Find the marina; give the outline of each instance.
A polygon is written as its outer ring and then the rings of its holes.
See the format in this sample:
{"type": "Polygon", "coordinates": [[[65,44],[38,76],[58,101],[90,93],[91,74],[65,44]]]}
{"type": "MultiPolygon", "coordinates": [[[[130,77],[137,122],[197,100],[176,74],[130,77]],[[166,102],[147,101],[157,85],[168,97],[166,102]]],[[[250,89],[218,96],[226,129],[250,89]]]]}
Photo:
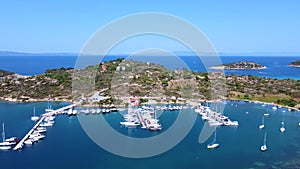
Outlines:
{"type": "MultiPolygon", "coordinates": [[[[216,160],[222,160],[225,156],[229,156],[234,159],[240,158],[240,163],[236,164],[233,160],[228,159],[227,167],[234,168],[261,168],[256,165],[263,163],[268,166],[276,165],[277,159],[284,160],[291,160],[297,157],[297,152],[300,148],[299,141],[299,132],[300,128],[298,125],[300,116],[300,112],[290,112],[285,108],[272,109],[272,105],[268,105],[264,107],[257,103],[235,102],[228,101],[225,106],[224,114],[231,119],[239,122],[239,127],[217,127],[217,137],[212,134],[210,138],[203,144],[199,144],[196,140],[200,130],[207,121],[202,121],[202,116],[198,116],[195,126],[190,132],[184,141],[170,151],[160,155],[160,157],[171,158],[174,164],[179,166],[183,163],[190,163],[191,168],[210,166],[215,168],[224,166],[212,162],[216,160]],[[283,117],[281,112],[285,110],[285,125],[286,131],[283,135],[279,131],[283,117]],[[262,122],[262,117],[265,113],[269,117],[265,119],[265,127],[262,131],[257,128],[262,122]],[[263,152],[260,149],[264,142],[264,132],[268,133],[266,142],[267,150],[263,152]],[[183,147],[185,151],[191,152],[184,158],[180,156],[183,147]],[[190,159],[197,157],[199,155],[199,159],[190,161],[190,159]],[[234,152],[232,147],[235,147],[234,152]],[[243,153],[242,157],[239,155],[243,153]]],[[[80,113],[76,116],[67,116],[68,109],[58,114],[65,114],[57,116],[55,120],[55,126],[46,130],[47,135],[44,140],[32,145],[27,145],[18,153],[2,150],[0,152],[1,159],[24,158],[29,158],[41,161],[46,158],[50,160],[64,159],[65,160],[74,160],[75,162],[64,165],[64,168],[75,168],[80,164],[75,161],[88,160],[82,165],[87,165],[90,161],[96,161],[100,158],[108,162],[109,164],[108,168],[118,167],[119,165],[114,165],[116,160],[119,164],[126,165],[134,163],[141,165],[146,163],[150,166],[145,168],[152,168],[150,164],[160,162],[162,166],[167,166],[169,162],[162,162],[158,159],[152,158],[142,160],[143,162],[134,159],[122,158],[112,155],[99,147],[90,140],[82,130],[77,116],[82,116],[86,118],[97,118],[102,115],[112,126],[117,131],[125,135],[133,137],[149,137],[161,134],[170,127],[172,126],[172,122],[181,111],[178,111],[166,109],[162,115],[157,110],[157,117],[164,130],[157,132],[141,129],[142,125],[135,127],[122,127],[119,122],[124,120],[124,115],[128,113],[128,109],[120,109],[118,113],[99,113],[99,115],[85,114],[86,108],[76,107],[72,107],[80,113]],[[80,153],[87,154],[91,154],[88,158],[80,153]],[[78,146],[78,142],[82,143],[83,146],[78,146]],[[51,156],[55,151],[56,157],[51,156]],[[44,154],[42,157],[40,153],[44,154]]],[[[37,115],[41,117],[38,112],[42,112],[48,103],[40,103],[36,104],[30,103],[25,114],[20,113],[28,104],[23,103],[19,110],[15,104],[11,105],[15,108],[2,119],[12,119],[5,121],[6,132],[8,136],[12,135],[17,136],[28,132],[27,128],[21,129],[24,127],[22,121],[27,120],[27,125],[31,127],[32,123],[30,117],[32,114],[32,109],[35,105],[37,111],[37,115]],[[20,124],[20,132],[13,130],[14,126],[20,124]],[[22,116],[19,120],[15,118],[15,115],[22,116]]],[[[4,163],[4,167],[9,168],[9,166],[16,168],[26,165],[34,169],[38,167],[26,160],[19,164],[4,163]]],[[[191,107],[182,105],[182,108],[187,107],[186,115],[194,114],[196,109],[191,109],[191,107]]],[[[66,106],[62,104],[52,104],[55,110],[66,106]]],[[[125,148],[127,139],[118,141],[118,143],[123,143],[125,148]]],[[[95,168],[103,168],[103,163],[98,163],[95,168]]],[[[46,169],[54,168],[56,164],[49,164],[46,169]]],[[[98,108],[92,108],[88,108],[90,113],[94,109],[96,113],[98,108]]]]}
{"type": "MultiPolygon", "coordinates": [[[[40,128],[43,127],[47,127],[52,126],[54,122],[54,118],[53,116],[60,114],[66,110],[70,110],[77,105],[79,105],[76,103],[57,109],[58,110],[46,109],[46,111],[38,121],[32,128],[16,145],[13,149],[14,151],[19,150],[23,148],[24,144],[32,144],[32,143],[41,139],[45,137],[46,136],[39,134],[46,131],[45,128],[40,128]],[[45,122],[47,123],[44,123],[45,122]]],[[[37,117],[35,114],[34,115],[34,117],[37,117]]]]}

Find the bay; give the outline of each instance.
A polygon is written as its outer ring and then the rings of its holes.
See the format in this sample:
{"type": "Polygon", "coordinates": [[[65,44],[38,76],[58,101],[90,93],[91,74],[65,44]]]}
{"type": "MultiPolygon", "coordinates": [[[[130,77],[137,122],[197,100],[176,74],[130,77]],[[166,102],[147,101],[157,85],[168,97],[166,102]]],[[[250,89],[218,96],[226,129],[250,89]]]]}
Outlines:
{"type": "MultiPolygon", "coordinates": [[[[296,160],[299,158],[300,144],[300,127],[298,126],[300,115],[298,111],[294,112],[290,112],[285,108],[280,108],[273,110],[271,105],[263,106],[257,103],[237,102],[233,102],[227,101],[224,112],[224,114],[228,116],[233,120],[238,120],[240,125],[237,127],[218,127],[217,142],[221,145],[216,149],[207,149],[206,145],[211,142],[213,138],[211,138],[202,144],[198,143],[198,137],[204,124],[199,115],[192,129],[182,141],[172,149],[162,154],[153,157],[137,159],[121,157],[106,151],[91,140],[83,130],[76,116],[69,117],[65,115],[57,116],[55,126],[48,128],[45,139],[31,146],[26,146],[20,151],[0,151],[0,157],[1,167],[6,169],[25,168],[37,169],[41,168],[48,169],[52,168],[77,169],[105,169],[126,168],[130,169],[139,168],[175,168],[179,169],[188,168],[212,168],[265,168],[274,165],[281,165],[292,160],[296,160]],[[263,142],[264,130],[268,133],[267,141],[268,149],[266,152],[261,152],[260,147],[263,142]],[[265,129],[259,131],[258,126],[264,113],[268,113],[271,115],[265,118],[265,129]],[[285,119],[286,132],[281,134],[279,130],[283,116],[285,119]]],[[[38,114],[42,113],[48,104],[47,102],[27,103],[16,103],[0,102],[0,122],[5,122],[7,137],[12,136],[22,137],[34,125],[30,118],[34,106],[38,114]]],[[[114,129],[122,134],[134,137],[149,137],[161,134],[167,130],[173,123],[179,112],[173,111],[166,111],[160,117],[160,122],[163,126],[163,130],[159,132],[152,132],[138,128],[123,128],[119,123],[122,119],[122,114],[127,112],[104,114],[106,115],[79,115],[88,118],[96,118],[96,116],[103,116],[114,129]]],[[[50,102],[53,108],[61,107],[69,103],[57,102],[50,102]]],[[[114,140],[123,145],[126,150],[126,140],[114,140]]],[[[196,112],[191,109],[187,114],[196,112]]]]}

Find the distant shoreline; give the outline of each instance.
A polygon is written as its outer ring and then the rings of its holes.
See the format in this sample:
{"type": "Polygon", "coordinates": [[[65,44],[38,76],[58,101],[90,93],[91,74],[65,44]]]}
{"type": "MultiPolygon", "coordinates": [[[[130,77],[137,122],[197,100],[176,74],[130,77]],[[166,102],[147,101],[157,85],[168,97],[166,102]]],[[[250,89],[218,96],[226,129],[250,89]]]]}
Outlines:
{"type": "MultiPolygon", "coordinates": [[[[272,105],[278,107],[282,107],[295,111],[299,111],[299,109],[295,107],[292,107],[271,102],[266,102],[255,100],[236,99],[231,98],[227,98],[223,101],[236,101],[240,102],[242,101],[247,102],[251,102],[269,105],[272,105]]],[[[32,99],[29,101],[22,101],[10,98],[4,98],[6,99],[0,98],[0,101],[15,103],[26,103],[41,102],[45,102],[49,101],[54,102],[67,102],[74,103],[70,100],[50,100],[42,99],[40,100],[36,99],[32,99]]],[[[150,103],[153,104],[153,105],[160,104],[175,104],[188,105],[196,106],[197,103],[203,103],[207,102],[208,103],[212,103],[222,101],[220,100],[205,100],[191,101],[187,100],[185,103],[179,101],[175,103],[165,102],[167,101],[162,102],[150,103]]],[[[92,108],[93,107],[99,107],[98,105],[94,105],[88,104],[90,105],[79,105],[82,107],[92,108]]],[[[115,105],[115,107],[127,107],[124,105],[115,105]]],[[[149,104],[149,103],[143,103],[139,104],[142,105],[149,104]]]]}
{"type": "Polygon", "coordinates": [[[212,66],[214,67],[210,67],[210,69],[217,70],[258,70],[267,69],[267,67],[265,66],[261,68],[229,68],[225,66],[212,66]]]}
{"type": "Polygon", "coordinates": [[[239,61],[237,62],[230,63],[226,64],[223,64],[211,67],[211,69],[224,70],[257,70],[266,69],[267,67],[263,65],[256,63],[252,61],[239,61]]]}

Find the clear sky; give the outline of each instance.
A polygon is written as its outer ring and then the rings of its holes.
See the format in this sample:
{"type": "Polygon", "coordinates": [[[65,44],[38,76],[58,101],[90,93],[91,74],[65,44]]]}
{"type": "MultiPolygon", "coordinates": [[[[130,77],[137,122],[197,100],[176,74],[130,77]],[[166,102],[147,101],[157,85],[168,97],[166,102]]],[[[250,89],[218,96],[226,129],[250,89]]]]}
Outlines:
{"type": "MultiPolygon", "coordinates": [[[[7,51],[32,52],[79,52],[90,36],[101,27],[120,17],[140,12],[160,12],[172,14],[187,20],[197,26],[211,41],[219,52],[300,52],[300,0],[208,0],[204,1],[200,0],[177,0],[130,0],[128,1],[118,0],[100,1],[102,0],[84,1],[74,1],[46,0],[42,1],[34,0],[19,1],[15,0],[2,0],[0,3],[0,19],[1,23],[0,34],[0,51],[7,51]]],[[[177,48],[175,44],[171,49],[177,51],[183,49],[177,48]]]]}

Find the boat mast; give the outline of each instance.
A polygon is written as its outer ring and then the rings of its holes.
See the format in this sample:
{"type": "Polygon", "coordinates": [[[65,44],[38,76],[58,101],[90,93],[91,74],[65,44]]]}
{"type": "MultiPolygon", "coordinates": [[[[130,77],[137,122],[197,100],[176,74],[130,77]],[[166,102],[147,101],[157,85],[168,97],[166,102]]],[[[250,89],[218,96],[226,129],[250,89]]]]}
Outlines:
{"type": "Polygon", "coordinates": [[[216,141],[216,136],[217,132],[216,134],[217,130],[215,130],[213,143],[217,142],[216,141]]]}

